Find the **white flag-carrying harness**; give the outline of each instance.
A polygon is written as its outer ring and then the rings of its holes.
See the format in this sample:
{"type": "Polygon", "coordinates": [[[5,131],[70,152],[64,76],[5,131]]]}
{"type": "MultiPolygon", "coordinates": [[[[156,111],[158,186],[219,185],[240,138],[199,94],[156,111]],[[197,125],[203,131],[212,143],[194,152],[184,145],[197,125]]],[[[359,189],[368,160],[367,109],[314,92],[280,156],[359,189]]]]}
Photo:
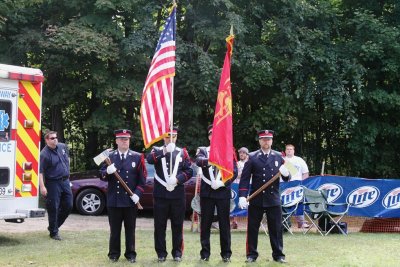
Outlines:
{"type": "MultiPolygon", "coordinates": [[[[161,160],[162,164],[163,174],[165,178],[165,181],[160,178],[155,171],[154,175],[156,180],[162,185],[166,188],[168,187],[167,181],[170,179],[170,174],[169,176],[167,167],[166,163],[166,160],[164,156],[161,160]]],[[[182,162],[181,149],[180,151],[176,156],[173,171],[171,175],[171,176],[176,177],[180,161],[181,162],[182,162]]]]}
{"type": "MultiPolygon", "coordinates": [[[[212,181],[221,180],[221,174],[219,170],[217,168],[216,172],[217,174],[215,178],[214,172],[214,168],[216,168],[217,167],[210,166],[208,167],[209,175],[210,179],[206,178],[202,172],[201,176],[203,181],[207,183],[207,184],[211,186],[212,181]]],[[[206,151],[208,157],[209,153],[210,147],[207,147],[206,151]]]]}

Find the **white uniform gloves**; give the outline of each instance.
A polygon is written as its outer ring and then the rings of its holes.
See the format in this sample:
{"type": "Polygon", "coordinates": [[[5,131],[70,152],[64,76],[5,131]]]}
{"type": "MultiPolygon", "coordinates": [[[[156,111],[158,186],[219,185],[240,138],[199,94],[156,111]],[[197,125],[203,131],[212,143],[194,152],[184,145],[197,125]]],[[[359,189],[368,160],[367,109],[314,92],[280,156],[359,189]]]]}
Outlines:
{"type": "Polygon", "coordinates": [[[212,189],[216,190],[220,188],[220,187],[224,187],[226,185],[220,180],[213,180],[212,179],[211,184],[212,189]]]}
{"type": "Polygon", "coordinates": [[[167,184],[166,189],[170,192],[171,192],[176,188],[174,187],[176,186],[167,184]]]}
{"type": "Polygon", "coordinates": [[[131,196],[130,197],[135,204],[137,204],[139,201],[139,196],[135,194],[134,194],[131,196]]]}
{"type": "Polygon", "coordinates": [[[171,176],[166,178],[167,185],[166,188],[169,192],[172,192],[176,186],[178,181],[176,177],[173,175],[171,176]]]}
{"type": "Polygon", "coordinates": [[[279,171],[282,175],[286,177],[289,176],[290,172],[289,174],[289,171],[285,165],[281,165],[279,169],[279,171]]]}
{"type": "Polygon", "coordinates": [[[239,200],[238,205],[240,209],[247,209],[247,208],[249,204],[247,201],[246,197],[239,197],[239,200]]]}
{"type": "Polygon", "coordinates": [[[170,153],[174,151],[176,147],[175,143],[171,143],[173,142],[169,143],[166,147],[166,151],[168,154],[168,152],[170,153]]]}
{"type": "Polygon", "coordinates": [[[168,178],[166,178],[166,181],[168,185],[176,186],[178,181],[177,178],[173,175],[172,175],[168,178]]]}
{"type": "Polygon", "coordinates": [[[107,174],[112,174],[116,172],[117,170],[113,162],[112,164],[108,166],[106,170],[107,174]]]}

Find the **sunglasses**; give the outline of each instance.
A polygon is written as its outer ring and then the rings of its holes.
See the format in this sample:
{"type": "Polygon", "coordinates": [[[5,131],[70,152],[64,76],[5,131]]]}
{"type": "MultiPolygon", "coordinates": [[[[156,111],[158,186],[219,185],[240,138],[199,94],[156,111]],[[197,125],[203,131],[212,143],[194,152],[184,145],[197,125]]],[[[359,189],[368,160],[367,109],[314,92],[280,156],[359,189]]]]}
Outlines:
{"type": "Polygon", "coordinates": [[[53,140],[57,139],[57,137],[51,137],[48,139],[53,140]]]}

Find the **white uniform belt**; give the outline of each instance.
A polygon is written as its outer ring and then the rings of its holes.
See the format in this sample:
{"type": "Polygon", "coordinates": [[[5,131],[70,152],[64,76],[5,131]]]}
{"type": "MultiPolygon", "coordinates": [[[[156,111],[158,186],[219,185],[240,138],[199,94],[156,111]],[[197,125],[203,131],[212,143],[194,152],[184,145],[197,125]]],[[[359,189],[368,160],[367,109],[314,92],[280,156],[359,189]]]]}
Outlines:
{"type": "Polygon", "coordinates": [[[155,179],[162,185],[165,187],[167,187],[167,183],[159,177],[156,173],[155,171],[154,175],[155,179]]]}

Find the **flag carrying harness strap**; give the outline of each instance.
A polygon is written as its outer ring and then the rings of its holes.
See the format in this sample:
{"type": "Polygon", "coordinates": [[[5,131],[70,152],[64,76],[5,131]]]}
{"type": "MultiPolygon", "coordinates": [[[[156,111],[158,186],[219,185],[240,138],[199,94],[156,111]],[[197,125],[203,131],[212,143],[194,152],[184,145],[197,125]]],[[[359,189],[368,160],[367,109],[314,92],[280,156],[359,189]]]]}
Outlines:
{"type": "MultiPolygon", "coordinates": [[[[162,164],[163,174],[165,178],[166,181],[162,180],[157,174],[156,171],[154,174],[155,178],[159,183],[165,187],[167,187],[167,182],[166,184],[167,179],[170,179],[170,175],[168,174],[168,170],[166,164],[166,160],[164,156],[161,160],[162,164]]],[[[176,177],[178,169],[179,164],[182,160],[181,154],[181,150],[176,156],[174,164],[174,166],[172,174],[173,177],[176,177]]]]}

